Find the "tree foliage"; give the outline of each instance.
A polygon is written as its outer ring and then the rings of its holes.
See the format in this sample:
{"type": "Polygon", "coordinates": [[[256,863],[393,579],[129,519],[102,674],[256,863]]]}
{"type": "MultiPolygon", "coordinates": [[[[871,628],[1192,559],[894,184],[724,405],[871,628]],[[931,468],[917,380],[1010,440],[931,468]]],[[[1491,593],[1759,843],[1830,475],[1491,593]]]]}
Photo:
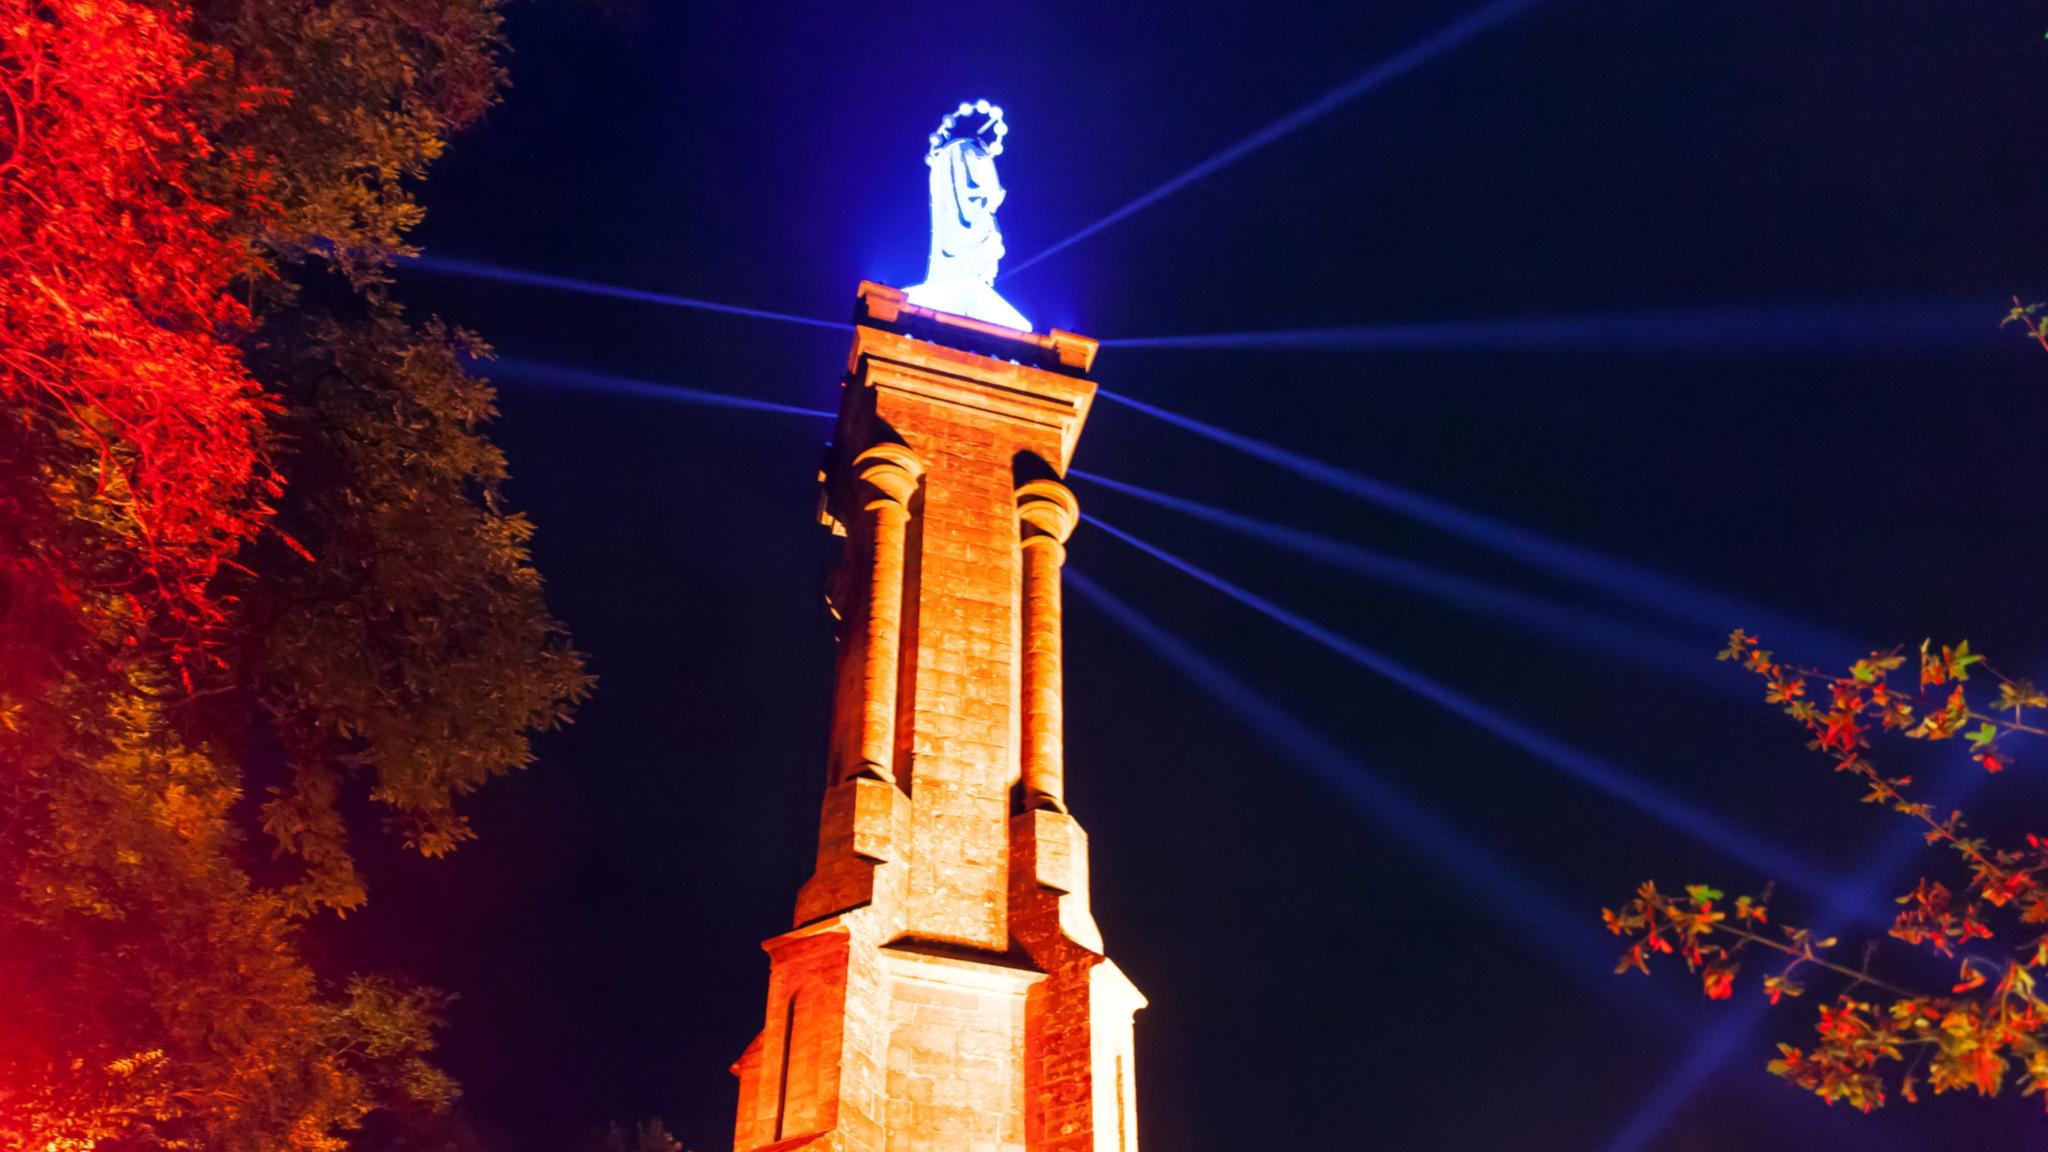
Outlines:
{"type": "MultiPolygon", "coordinates": [[[[476,0],[340,0],[258,3],[241,0],[194,0],[197,37],[220,50],[225,64],[212,79],[222,98],[213,130],[225,150],[261,166],[272,192],[270,209],[241,219],[239,232],[274,257],[331,259],[357,279],[375,281],[393,256],[409,252],[404,235],[423,215],[409,185],[442,153],[449,134],[475,123],[495,101],[505,77],[498,59],[502,20],[497,4],[476,0]]],[[[232,181],[233,172],[221,172],[219,183],[232,181]]]]}
{"type": "Polygon", "coordinates": [[[494,413],[489,386],[463,370],[474,339],[436,323],[413,324],[382,293],[383,273],[420,214],[407,183],[492,102],[502,80],[495,0],[0,0],[0,1146],[69,1151],[100,1148],[338,1150],[368,1117],[434,1113],[455,1091],[429,1060],[440,997],[389,978],[316,974],[303,955],[300,918],[319,908],[355,908],[365,896],[343,828],[360,799],[384,806],[413,850],[439,855],[470,835],[458,799],[531,758],[530,733],[562,721],[587,688],[580,661],[546,611],[526,547],[532,527],[500,502],[506,462],[480,431],[494,413]],[[303,307],[297,283],[334,270],[353,291],[325,312],[303,307]],[[282,887],[251,879],[261,835],[301,865],[282,887]]]}
{"type": "Polygon", "coordinates": [[[2016,1081],[2024,1094],[2048,1093],[2048,1006],[2038,986],[2048,959],[2048,842],[2033,833],[2001,846],[1972,833],[1960,811],[1940,811],[1916,795],[1912,777],[1884,773],[1869,756],[1874,737],[1961,742],[1988,773],[2008,768],[2007,742],[2015,735],[2048,736],[2036,717],[2048,710],[2048,696],[2030,681],[2003,677],[1965,643],[1872,653],[1839,675],[1787,664],[1739,629],[1720,658],[1737,662],[1765,682],[1765,699],[1802,726],[1816,749],[1863,786],[1863,798],[1918,825],[1928,844],[1946,848],[1952,877],[1923,877],[1902,896],[1890,934],[1892,950],[1926,952],[1958,966],[1954,984],[1931,988],[1879,969],[1887,950],[1873,940],[1854,964],[1837,958],[1838,940],[1774,920],[1770,892],[1730,900],[1713,886],[1694,885],[1675,895],[1646,882],[1623,907],[1605,912],[1607,927],[1629,943],[1616,971],[1647,971],[1654,956],[1676,953],[1699,978],[1709,998],[1729,998],[1746,960],[1763,954],[1773,962],[1759,989],[1773,1004],[1804,995],[1816,979],[1830,984],[1833,999],[1819,1007],[1811,1046],[1782,1045],[1770,1071],[1825,1100],[1873,1111],[1895,1094],[1916,1101],[1923,1086],[1937,1094],[1965,1090],[1988,1096],[2016,1081]]]}
{"type": "Polygon", "coordinates": [[[263,458],[264,398],[231,342],[250,322],[229,286],[261,271],[225,224],[231,216],[265,214],[264,176],[240,155],[222,154],[205,134],[198,95],[217,62],[192,42],[182,14],[135,4],[85,5],[56,11],[28,0],[4,0],[0,13],[0,100],[10,131],[0,164],[7,209],[0,213],[0,402],[7,403],[6,567],[10,668],[53,673],[82,644],[120,655],[138,647],[166,648],[181,675],[191,677],[223,613],[206,588],[221,566],[263,523],[273,491],[263,458]],[[205,201],[195,191],[204,182],[229,195],[205,201]]]}
{"type": "Polygon", "coordinates": [[[249,648],[239,663],[254,672],[260,706],[287,752],[292,779],[263,808],[264,828],[308,866],[290,893],[296,907],[351,910],[365,898],[347,849],[335,800],[352,774],[366,774],[375,797],[392,811],[409,846],[429,856],[443,855],[474,834],[455,802],[492,778],[530,761],[529,733],[561,723],[587,688],[580,661],[546,613],[527,549],[532,525],[500,504],[505,457],[478,429],[496,414],[490,387],[464,371],[462,359],[486,351],[474,338],[435,323],[413,328],[388,304],[372,303],[367,318],[350,323],[325,314],[298,314],[275,326],[253,357],[283,403],[281,464],[294,480],[279,519],[312,559],[274,542],[266,579],[245,581],[249,648]]]}

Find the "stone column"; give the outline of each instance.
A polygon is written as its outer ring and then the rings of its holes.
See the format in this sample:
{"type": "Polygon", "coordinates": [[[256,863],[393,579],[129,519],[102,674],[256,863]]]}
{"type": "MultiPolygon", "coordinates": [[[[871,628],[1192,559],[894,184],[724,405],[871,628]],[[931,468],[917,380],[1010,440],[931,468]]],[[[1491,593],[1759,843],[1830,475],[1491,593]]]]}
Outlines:
{"type": "Polygon", "coordinates": [[[1067,812],[1063,795],[1062,671],[1060,570],[1065,558],[1065,542],[1078,521],[1078,504],[1069,489],[1050,480],[1032,480],[1016,490],[1022,553],[1022,682],[1023,726],[1021,748],[1025,808],[1067,812]]]}
{"type": "Polygon", "coordinates": [[[895,745],[905,570],[905,551],[911,503],[924,469],[913,453],[900,445],[885,443],[867,449],[853,460],[853,471],[865,499],[862,508],[869,545],[869,568],[862,653],[860,714],[856,755],[850,774],[896,783],[892,764],[895,745]]]}

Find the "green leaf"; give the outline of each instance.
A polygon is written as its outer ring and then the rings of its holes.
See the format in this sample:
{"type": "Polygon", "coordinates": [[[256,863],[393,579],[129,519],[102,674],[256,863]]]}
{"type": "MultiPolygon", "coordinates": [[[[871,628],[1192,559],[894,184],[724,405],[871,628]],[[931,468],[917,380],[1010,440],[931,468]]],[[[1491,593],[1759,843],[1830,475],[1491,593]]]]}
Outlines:
{"type": "Polygon", "coordinates": [[[1982,661],[1984,657],[1970,652],[1967,639],[1959,642],[1953,651],[1944,650],[1945,662],[1953,679],[1960,680],[1968,680],[1967,668],[1982,661]]]}

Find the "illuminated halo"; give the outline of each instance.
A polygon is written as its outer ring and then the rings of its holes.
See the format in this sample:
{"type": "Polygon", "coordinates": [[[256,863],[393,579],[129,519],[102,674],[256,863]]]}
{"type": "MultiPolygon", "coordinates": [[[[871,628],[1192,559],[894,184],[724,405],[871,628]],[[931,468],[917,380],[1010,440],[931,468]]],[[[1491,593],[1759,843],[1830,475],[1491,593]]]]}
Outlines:
{"type": "Polygon", "coordinates": [[[955,110],[944,117],[935,132],[928,137],[930,148],[928,155],[935,156],[941,149],[958,139],[974,139],[980,142],[991,157],[1002,153],[1009,127],[1003,120],[1003,109],[984,99],[970,103],[962,102],[955,110]],[[956,133],[956,128],[972,122],[977,117],[982,121],[969,132],[956,133]]]}

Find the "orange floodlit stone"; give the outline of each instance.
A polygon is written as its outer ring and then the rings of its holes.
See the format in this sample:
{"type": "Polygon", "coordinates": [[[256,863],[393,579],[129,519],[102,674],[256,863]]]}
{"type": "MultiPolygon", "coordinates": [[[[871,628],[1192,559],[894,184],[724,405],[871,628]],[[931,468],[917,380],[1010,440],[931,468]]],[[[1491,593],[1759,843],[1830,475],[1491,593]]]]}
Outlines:
{"type": "Polygon", "coordinates": [[[732,1069],[740,1080],[735,1152],[815,1148],[867,1152],[1136,1152],[1132,1016],[1146,1001],[1106,955],[1088,904],[1087,837],[1065,804],[1061,718],[1060,569],[1079,509],[1061,481],[1092,400],[1095,341],[1069,333],[1032,334],[911,305],[900,290],[864,283],[821,516],[846,542],[829,594],[840,628],[834,715],[816,867],[797,897],[793,929],[765,943],[772,964],[762,1032],[732,1069]]]}

